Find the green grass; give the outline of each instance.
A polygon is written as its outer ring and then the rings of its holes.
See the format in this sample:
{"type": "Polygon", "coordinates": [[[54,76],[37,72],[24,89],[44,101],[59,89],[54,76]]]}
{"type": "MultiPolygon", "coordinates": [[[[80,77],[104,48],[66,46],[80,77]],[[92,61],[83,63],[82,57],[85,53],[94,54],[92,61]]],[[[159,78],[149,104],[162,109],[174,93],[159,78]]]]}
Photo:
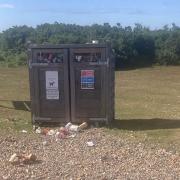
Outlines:
{"type": "Polygon", "coordinates": [[[28,73],[26,68],[0,68],[0,127],[1,131],[9,131],[18,130],[18,131],[23,129],[30,130],[31,128],[30,112],[24,107],[24,101],[29,101],[29,94],[28,77],[28,73]]]}
{"type": "MultiPolygon", "coordinates": [[[[116,98],[115,98],[116,120],[113,125],[112,132],[119,133],[126,135],[133,133],[134,136],[140,139],[147,137],[148,141],[155,144],[157,142],[164,146],[168,147],[174,145],[180,150],[180,67],[155,67],[153,68],[147,68],[125,71],[116,71],[116,98]]],[[[29,101],[29,87],[28,72],[26,68],[0,68],[0,130],[8,132],[13,131],[19,131],[23,129],[30,131],[32,130],[30,113],[28,110],[26,101],[29,101]]]]}
{"type": "Polygon", "coordinates": [[[156,67],[152,68],[146,68],[127,71],[120,71],[116,72],[116,118],[120,120],[115,123],[121,129],[135,131],[138,135],[143,137],[145,135],[154,142],[158,142],[166,146],[171,146],[171,144],[174,144],[180,148],[180,67],[156,67]]]}

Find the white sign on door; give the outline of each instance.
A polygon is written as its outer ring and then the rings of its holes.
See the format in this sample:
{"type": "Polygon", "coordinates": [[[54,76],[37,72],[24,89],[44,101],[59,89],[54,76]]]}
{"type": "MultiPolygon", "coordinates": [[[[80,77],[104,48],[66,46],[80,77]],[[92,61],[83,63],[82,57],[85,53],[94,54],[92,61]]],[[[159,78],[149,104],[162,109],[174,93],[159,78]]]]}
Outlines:
{"type": "Polygon", "coordinates": [[[58,71],[46,71],[46,99],[59,99],[59,94],[58,79],[58,71]]]}

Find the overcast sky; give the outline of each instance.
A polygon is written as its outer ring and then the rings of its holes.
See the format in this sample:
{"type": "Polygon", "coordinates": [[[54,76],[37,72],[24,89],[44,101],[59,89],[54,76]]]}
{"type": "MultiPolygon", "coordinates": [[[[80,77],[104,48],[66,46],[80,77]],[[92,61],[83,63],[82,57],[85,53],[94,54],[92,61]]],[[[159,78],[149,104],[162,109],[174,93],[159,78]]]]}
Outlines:
{"type": "Polygon", "coordinates": [[[180,0],[0,0],[0,31],[4,30],[10,27],[17,25],[22,25],[35,26],[46,22],[51,23],[56,22],[54,21],[65,23],[73,23],[82,25],[86,25],[96,23],[102,24],[103,23],[108,22],[113,25],[119,22],[124,26],[132,25],[135,23],[140,23],[151,28],[159,28],[166,24],[174,23],[180,26],[180,0]]]}

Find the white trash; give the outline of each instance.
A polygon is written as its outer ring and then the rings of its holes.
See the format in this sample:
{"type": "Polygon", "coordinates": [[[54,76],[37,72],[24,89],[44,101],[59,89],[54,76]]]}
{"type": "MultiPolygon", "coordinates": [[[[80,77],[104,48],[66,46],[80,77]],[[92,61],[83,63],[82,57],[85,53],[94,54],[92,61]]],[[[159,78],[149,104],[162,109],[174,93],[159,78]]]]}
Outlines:
{"type": "Polygon", "coordinates": [[[72,138],[76,137],[76,134],[72,134],[67,137],[72,138]]]}
{"type": "Polygon", "coordinates": [[[50,136],[53,136],[56,132],[52,129],[49,131],[48,132],[47,134],[50,136]]]}
{"type": "Polygon", "coordinates": [[[88,126],[87,122],[85,122],[79,125],[79,130],[82,130],[87,128],[88,126]]]}
{"type": "Polygon", "coordinates": [[[89,141],[85,144],[87,144],[87,146],[92,147],[96,145],[91,141],[89,141]]]}
{"type": "Polygon", "coordinates": [[[65,128],[69,131],[76,132],[80,131],[79,130],[79,126],[77,125],[73,125],[73,124],[69,122],[70,123],[66,124],[65,128]]]}
{"type": "Polygon", "coordinates": [[[60,132],[56,132],[55,137],[55,138],[56,143],[59,139],[59,136],[60,132]]]}
{"type": "Polygon", "coordinates": [[[41,128],[39,127],[34,131],[38,134],[41,134],[41,128]]]}
{"type": "Polygon", "coordinates": [[[70,131],[74,132],[78,132],[79,130],[79,126],[77,125],[71,125],[69,128],[70,131]]]}
{"type": "Polygon", "coordinates": [[[72,124],[72,122],[71,124],[70,122],[66,124],[65,128],[68,129],[69,129],[72,124]]]}
{"type": "Polygon", "coordinates": [[[48,144],[48,142],[47,141],[43,141],[42,145],[43,143],[43,146],[47,146],[48,144]]]}
{"type": "Polygon", "coordinates": [[[18,162],[19,159],[18,158],[17,154],[15,153],[10,157],[9,162],[11,163],[18,162]]]}
{"type": "Polygon", "coordinates": [[[20,131],[23,133],[27,133],[27,131],[25,130],[20,131]]]}

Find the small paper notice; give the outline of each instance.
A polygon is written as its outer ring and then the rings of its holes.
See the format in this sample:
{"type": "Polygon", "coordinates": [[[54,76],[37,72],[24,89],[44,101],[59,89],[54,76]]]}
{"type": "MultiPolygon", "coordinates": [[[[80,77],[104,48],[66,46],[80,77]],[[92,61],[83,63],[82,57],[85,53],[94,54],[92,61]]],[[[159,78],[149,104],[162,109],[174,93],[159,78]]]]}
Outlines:
{"type": "Polygon", "coordinates": [[[58,71],[46,71],[46,99],[59,99],[59,94],[58,79],[58,71]]]}
{"type": "Polygon", "coordinates": [[[94,70],[81,70],[81,89],[94,89],[95,78],[94,77],[94,70]]]}

